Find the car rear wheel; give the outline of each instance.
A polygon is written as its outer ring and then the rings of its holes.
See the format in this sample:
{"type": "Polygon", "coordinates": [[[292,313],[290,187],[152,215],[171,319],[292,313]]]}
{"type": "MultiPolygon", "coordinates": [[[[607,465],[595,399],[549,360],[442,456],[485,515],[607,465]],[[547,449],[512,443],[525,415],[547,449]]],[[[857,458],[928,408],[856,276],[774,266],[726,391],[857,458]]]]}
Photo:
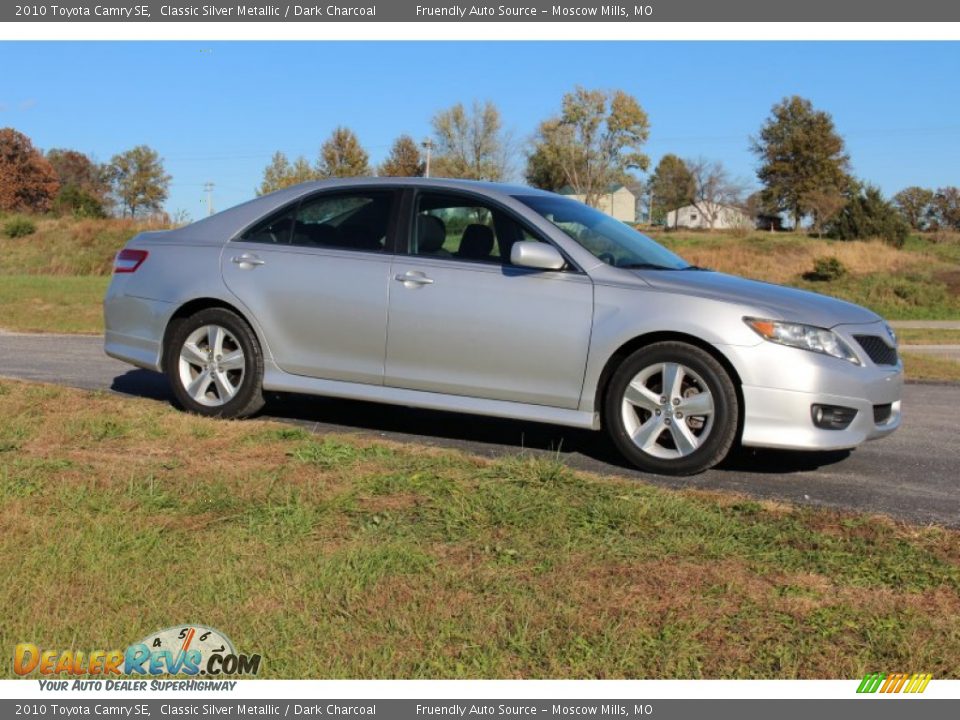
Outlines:
{"type": "Polygon", "coordinates": [[[604,406],[604,425],[612,440],[625,457],[642,470],[668,475],[688,475],[702,472],[723,460],[736,440],[739,408],[736,389],[728,373],[712,355],[693,345],[673,341],[652,344],[633,353],[615,370],[607,389],[604,406]]]}
{"type": "Polygon", "coordinates": [[[235,313],[222,308],[208,308],[178,322],[171,331],[167,346],[164,366],[176,400],[180,406],[189,411],[206,416],[233,418],[245,417],[256,413],[264,404],[262,389],[263,361],[260,347],[255,335],[247,323],[235,313]]]}

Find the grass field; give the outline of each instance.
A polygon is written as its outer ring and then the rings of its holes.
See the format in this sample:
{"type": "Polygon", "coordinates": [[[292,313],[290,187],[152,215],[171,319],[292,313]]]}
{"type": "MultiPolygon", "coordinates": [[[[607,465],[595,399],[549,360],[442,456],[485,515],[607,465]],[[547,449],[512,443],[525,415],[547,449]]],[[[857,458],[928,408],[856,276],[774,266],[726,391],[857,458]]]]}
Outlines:
{"type": "Polygon", "coordinates": [[[881,518],[757,502],[728,494],[669,491],[630,481],[572,472],[559,463],[522,456],[490,461],[450,451],[337,436],[314,437],[297,428],[264,421],[223,422],[182,415],[161,403],[3,380],[0,384],[0,596],[0,646],[28,641],[59,648],[120,648],[157,629],[186,621],[207,623],[229,634],[241,652],[261,652],[268,677],[448,678],[463,677],[855,678],[879,668],[919,668],[938,676],[955,676],[960,655],[960,533],[935,527],[909,527],[881,518]]]}
{"type": "Polygon", "coordinates": [[[36,233],[18,238],[10,238],[0,234],[0,275],[109,275],[112,270],[113,259],[117,251],[138,232],[159,227],[126,219],[79,219],[64,217],[60,218],[34,218],[36,233]]]}
{"type": "Polygon", "coordinates": [[[960,319],[960,235],[943,237],[913,236],[904,248],[899,250],[878,241],[843,242],[812,238],[792,233],[754,233],[741,238],[722,233],[682,232],[654,233],[655,238],[694,264],[755,279],[793,286],[837,297],[866,306],[889,319],[960,319]],[[812,281],[803,277],[812,270],[817,258],[837,258],[849,272],[844,276],[832,281],[812,281]]]}
{"type": "Polygon", "coordinates": [[[954,329],[928,328],[898,328],[896,331],[899,343],[904,346],[922,344],[960,344],[960,330],[954,329]]]}
{"type": "Polygon", "coordinates": [[[901,353],[903,358],[905,375],[908,380],[919,380],[937,382],[960,382],[960,362],[946,358],[912,352],[908,349],[901,353]]]}
{"type": "Polygon", "coordinates": [[[0,327],[7,330],[26,332],[88,333],[103,333],[102,301],[109,281],[109,276],[6,275],[0,278],[0,327]]]}

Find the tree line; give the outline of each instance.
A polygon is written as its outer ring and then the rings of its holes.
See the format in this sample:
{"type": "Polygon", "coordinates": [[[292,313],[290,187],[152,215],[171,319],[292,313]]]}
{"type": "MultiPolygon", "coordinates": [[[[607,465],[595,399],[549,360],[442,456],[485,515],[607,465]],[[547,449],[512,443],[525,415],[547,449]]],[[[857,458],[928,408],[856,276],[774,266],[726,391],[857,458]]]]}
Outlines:
{"type": "MultiPolygon", "coordinates": [[[[577,87],[563,96],[557,112],[539,123],[531,139],[520,144],[505,127],[498,107],[492,101],[454,104],[431,117],[431,138],[419,144],[408,133],[397,136],[383,162],[375,166],[352,128],[338,125],[322,144],[314,162],[302,155],[292,160],[277,150],[264,170],[256,194],[264,194],[308,180],[360,176],[430,176],[496,181],[513,179],[518,157],[525,165],[521,172],[531,186],[553,191],[566,190],[595,206],[612,185],[625,185],[646,202],[650,222],[664,224],[669,212],[690,205],[697,207],[707,226],[713,228],[724,208],[735,207],[773,229],[786,217],[796,230],[806,225],[813,232],[841,239],[880,237],[900,246],[909,231],[960,230],[960,189],[907,187],[888,200],[875,185],[852,175],[850,156],[830,114],[814,107],[810,100],[794,95],[775,104],[748,146],[756,158],[760,190],[746,195],[747,183],[732,176],[722,162],[704,157],[686,158],[666,153],[644,181],[637,174],[649,171],[650,160],[643,150],[651,132],[648,115],[635,97],[621,90],[600,90],[577,87]]],[[[167,198],[170,180],[156,151],[142,144],[99,164],[75,150],[60,149],[38,152],[24,134],[8,128],[0,130],[0,210],[66,213],[94,216],[112,214],[135,216],[158,211],[167,198]]]]}
{"type": "Polygon", "coordinates": [[[76,150],[57,148],[42,152],[35,148],[27,136],[11,128],[1,128],[0,133],[0,211],[38,213],[71,214],[82,217],[105,217],[112,213],[134,217],[160,211],[167,196],[171,177],[165,172],[159,154],[145,144],[115,155],[108,163],[97,163],[87,155],[76,150]]]}

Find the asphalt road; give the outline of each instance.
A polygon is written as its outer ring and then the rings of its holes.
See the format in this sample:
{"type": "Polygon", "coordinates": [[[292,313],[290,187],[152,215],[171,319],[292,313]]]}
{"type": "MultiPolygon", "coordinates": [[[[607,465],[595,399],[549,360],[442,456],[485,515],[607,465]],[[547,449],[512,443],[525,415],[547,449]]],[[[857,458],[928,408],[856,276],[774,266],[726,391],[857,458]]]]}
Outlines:
{"type": "MultiPolygon", "coordinates": [[[[853,452],[799,453],[776,451],[741,451],[718,468],[692,478],[670,478],[640,473],[626,466],[601,434],[553,426],[349,401],[299,396],[276,396],[266,406],[265,416],[302,425],[316,432],[357,432],[391,439],[455,448],[487,456],[523,451],[559,454],[570,467],[631,477],[666,487],[690,487],[742,493],[761,498],[883,513],[906,521],[960,527],[960,386],[909,384],[904,391],[904,426],[890,438],[866,444],[853,452]]],[[[101,389],[168,402],[170,396],[163,376],[131,367],[103,356],[100,337],[0,334],[0,376],[62,384],[85,389],[101,389]]]]}

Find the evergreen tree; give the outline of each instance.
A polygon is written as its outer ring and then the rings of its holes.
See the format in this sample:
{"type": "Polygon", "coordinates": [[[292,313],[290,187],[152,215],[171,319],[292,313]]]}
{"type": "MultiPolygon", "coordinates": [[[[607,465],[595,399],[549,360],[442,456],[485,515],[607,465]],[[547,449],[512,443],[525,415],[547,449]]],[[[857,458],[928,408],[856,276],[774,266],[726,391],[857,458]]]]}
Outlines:
{"type": "Polygon", "coordinates": [[[765,199],[782,211],[789,213],[793,218],[795,227],[799,227],[802,218],[813,210],[804,199],[814,192],[846,191],[850,183],[849,170],[849,158],[845,152],[844,142],[836,130],[831,116],[826,112],[815,110],[809,100],[794,95],[775,105],[770,117],[761,129],[759,136],[752,141],[752,149],[761,162],[757,175],[763,184],[765,199]]]}

